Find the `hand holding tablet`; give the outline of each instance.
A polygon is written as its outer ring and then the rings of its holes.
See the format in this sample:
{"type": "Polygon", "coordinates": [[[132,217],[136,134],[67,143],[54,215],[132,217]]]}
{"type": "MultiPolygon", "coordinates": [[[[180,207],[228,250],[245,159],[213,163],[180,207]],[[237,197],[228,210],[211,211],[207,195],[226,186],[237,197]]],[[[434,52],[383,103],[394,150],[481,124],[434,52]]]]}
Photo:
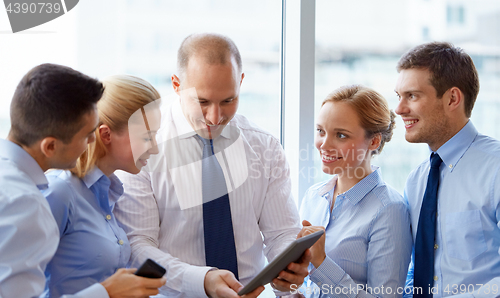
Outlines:
{"type": "MultiPolygon", "coordinates": [[[[325,235],[322,240],[320,236],[320,238],[315,244],[310,247],[311,257],[311,262],[317,269],[321,265],[326,257],[325,248],[325,235]]],[[[319,230],[324,230],[324,227],[320,226],[313,226],[308,220],[302,220],[303,229],[299,233],[297,237],[300,238],[300,237],[314,233],[319,230]]]]}
{"type": "Polygon", "coordinates": [[[286,269],[289,264],[298,260],[306,250],[310,247],[325,233],[321,230],[298,239],[293,242],[279,255],[271,262],[238,293],[239,296],[249,293],[259,286],[264,285],[270,282],[279,275],[280,272],[286,269]]]}

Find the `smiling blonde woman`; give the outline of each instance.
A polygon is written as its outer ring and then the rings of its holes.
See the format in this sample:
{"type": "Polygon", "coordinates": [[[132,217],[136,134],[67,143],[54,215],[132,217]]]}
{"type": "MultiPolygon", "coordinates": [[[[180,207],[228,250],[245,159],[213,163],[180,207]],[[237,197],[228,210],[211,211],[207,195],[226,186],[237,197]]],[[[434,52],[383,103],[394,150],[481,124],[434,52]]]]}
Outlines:
{"type": "Polygon", "coordinates": [[[122,170],[136,175],[150,155],[158,153],[155,136],[160,124],[160,114],[157,101],[161,96],[147,81],[131,76],[122,75],[109,77],[103,81],[105,91],[97,106],[100,121],[95,130],[96,139],[80,157],[75,168],[71,171],[63,171],[59,170],[48,173],[49,188],[44,192],[60,230],[60,243],[55,255],[47,267],[45,274],[47,278],[46,289],[42,297],[59,297],[65,294],[72,294],[83,290],[86,297],[141,297],[158,294],[158,288],[165,283],[165,279],[148,279],[133,275],[134,269],[118,269],[125,267],[129,261],[131,250],[126,234],[118,224],[112,212],[114,204],[123,192],[122,182],[112,173],[116,170],[122,170]]]}

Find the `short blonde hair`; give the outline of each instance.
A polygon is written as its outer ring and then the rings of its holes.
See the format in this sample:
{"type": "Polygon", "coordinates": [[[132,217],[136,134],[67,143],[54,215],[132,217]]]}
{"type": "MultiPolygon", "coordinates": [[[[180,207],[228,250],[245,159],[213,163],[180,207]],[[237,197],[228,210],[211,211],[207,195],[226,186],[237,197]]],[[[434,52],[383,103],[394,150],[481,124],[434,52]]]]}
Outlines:
{"type": "Polygon", "coordinates": [[[348,86],[343,86],[330,93],[323,102],[322,106],[328,102],[344,102],[350,105],[355,110],[359,117],[361,126],[364,128],[366,134],[366,138],[371,138],[377,134],[381,134],[381,141],[380,145],[376,150],[372,151],[372,154],[379,154],[382,150],[386,142],[391,140],[395,126],[395,113],[391,110],[390,110],[387,102],[384,97],[373,89],[360,85],[352,85],[348,86]]]}
{"type": "MultiPolygon", "coordinates": [[[[144,80],[134,76],[128,75],[114,75],[103,80],[104,92],[102,97],[97,104],[99,119],[99,126],[103,124],[108,125],[113,132],[120,132],[128,127],[128,122],[132,114],[146,105],[160,98],[160,94],[151,84],[144,80]]],[[[99,130],[97,128],[95,142],[89,144],[87,150],[79,157],[76,167],[70,171],[82,179],[96,164],[98,160],[106,155],[106,149],[100,138],[99,130]]]]}

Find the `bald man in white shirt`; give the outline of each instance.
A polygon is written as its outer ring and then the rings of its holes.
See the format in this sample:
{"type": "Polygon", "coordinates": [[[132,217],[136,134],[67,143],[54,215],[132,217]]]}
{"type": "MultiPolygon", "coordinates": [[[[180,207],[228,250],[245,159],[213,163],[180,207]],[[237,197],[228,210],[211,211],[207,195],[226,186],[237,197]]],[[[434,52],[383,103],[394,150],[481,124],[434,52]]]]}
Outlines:
{"type": "MultiPolygon", "coordinates": [[[[132,248],[132,265],[140,264],[147,258],[152,258],[167,268],[167,283],[159,292],[168,297],[236,297],[242,285],[248,283],[265,265],[265,257],[270,261],[292,242],[300,230],[299,216],[291,192],[289,169],[282,147],[276,138],[251,123],[243,116],[236,114],[240,87],[244,77],[239,51],[229,38],[214,34],[199,34],[186,37],[178,52],[178,75],[172,75],[172,86],[179,96],[162,114],[162,126],[158,134],[159,149],[164,151],[149,161],[148,167],[136,176],[120,174],[126,192],[116,204],[115,213],[128,235],[132,248]],[[233,272],[207,264],[206,247],[207,237],[204,233],[204,205],[215,198],[206,198],[202,181],[203,139],[213,145],[213,152],[224,174],[229,200],[237,259],[237,271],[233,272]]],[[[298,263],[292,263],[272,282],[278,294],[286,294],[292,284],[301,284],[307,272],[310,256],[308,250],[298,263]]],[[[264,287],[260,287],[247,296],[252,297],[258,296],[264,287]]]]}

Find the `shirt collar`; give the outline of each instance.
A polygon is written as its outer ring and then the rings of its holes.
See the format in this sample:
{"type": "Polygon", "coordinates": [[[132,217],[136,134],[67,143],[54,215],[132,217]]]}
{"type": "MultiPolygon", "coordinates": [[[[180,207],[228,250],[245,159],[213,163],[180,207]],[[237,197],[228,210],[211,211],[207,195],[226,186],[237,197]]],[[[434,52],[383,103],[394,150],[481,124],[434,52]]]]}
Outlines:
{"type": "Polygon", "coordinates": [[[468,149],[478,134],[478,132],[470,120],[469,120],[467,124],[456,134],[449,140],[438,149],[437,152],[451,173],[461,158],[468,149]]]}
{"type": "MultiPolygon", "coordinates": [[[[340,195],[345,197],[350,200],[353,205],[356,205],[360,201],[374,188],[379,184],[383,182],[381,175],[381,171],[379,167],[375,166],[371,166],[373,172],[364,178],[346,192],[340,195]]],[[[320,195],[323,196],[332,190],[336,184],[338,176],[336,175],[322,187],[319,192],[320,195]]]]}
{"type": "Polygon", "coordinates": [[[103,184],[104,187],[109,188],[113,192],[117,194],[117,197],[121,196],[124,192],[123,183],[119,179],[114,173],[108,177],[95,165],[92,170],[90,170],[88,174],[83,177],[82,179],[85,184],[89,189],[98,182],[103,184]]]}
{"type": "MultiPolygon", "coordinates": [[[[180,96],[174,102],[172,106],[172,118],[174,123],[177,130],[177,136],[182,139],[188,138],[196,135],[195,130],[191,126],[185,117],[180,103],[180,96]]],[[[225,138],[230,139],[230,132],[227,126],[231,124],[229,122],[221,132],[221,136],[225,138]]]]}
{"type": "Polygon", "coordinates": [[[338,177],[337,175],[334,175],[332,179],[328,181],[321,187],[320,188],[318,192],[319,195],[322,196],[326,195],[328,193],[333,190],[336,184],[338,177]]]}
{"type": "Polygon", "coordinates": [[[0,139],[0,158],[4,158],[10,160],[16,164],[18,168],[27,174],[33,181],[40,190],[48,188],[48,181],[43,171],[39,165],[31,155],[18,145],[8,140],[0,139]]]}

